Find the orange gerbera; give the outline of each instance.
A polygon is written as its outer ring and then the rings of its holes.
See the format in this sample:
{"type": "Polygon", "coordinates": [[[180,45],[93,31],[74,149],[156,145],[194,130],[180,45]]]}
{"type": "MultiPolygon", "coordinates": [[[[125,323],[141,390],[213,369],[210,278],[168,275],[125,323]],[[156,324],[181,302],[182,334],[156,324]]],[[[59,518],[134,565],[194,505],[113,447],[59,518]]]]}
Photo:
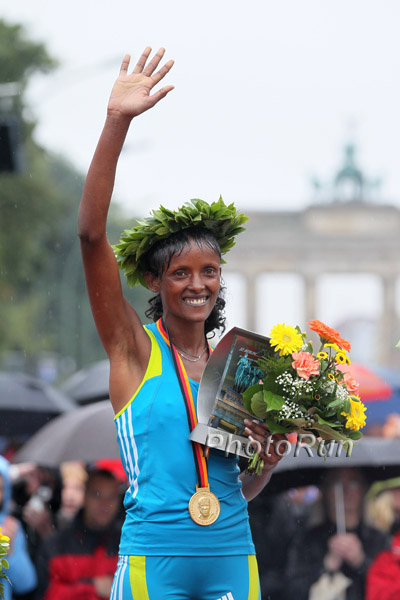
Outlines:
{"type": "Polygon", "coordinates": [[[307,323],[311,330],[316,332],[321,338],[322,342],[335,343],[338,347],[347,351],[350,351],[351,347],[350,343],[342,338],[339,332],[328,326],[318,320],[313,320],[307,323]]]}

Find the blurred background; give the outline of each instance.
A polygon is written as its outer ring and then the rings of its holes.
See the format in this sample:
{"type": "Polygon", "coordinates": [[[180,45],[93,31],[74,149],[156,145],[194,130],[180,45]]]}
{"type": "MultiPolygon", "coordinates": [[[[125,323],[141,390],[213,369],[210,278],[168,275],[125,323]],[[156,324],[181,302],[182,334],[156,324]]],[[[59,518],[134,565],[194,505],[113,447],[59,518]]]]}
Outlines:
{"type": "MultiPolygon", "coordinates": [[[[40,0],[33,5],[27,0],[1,3],[0,117],[1,121],[1,324],[0,347],[2,368],[26,371],[52,382],[104,356],[93,327],[84,288],[76,235],[76,216],[82,185],[104,118],[107,99],[123,55],[130,51],[134,61],[145,45],[164,46],[176,62],[168,80],[177,87],[166,100],[135,123],[121,157],[109,230],[111,241],[116,241],[123,228],[161,203],[174,208],[193,196],[213,201],[221,194],[250,215],[248,229],[231,255],[225,270],[228,304],[228,326],[239,325],[267,334],[274,322],[305,323],[308,318],[320,318],[352,340],[352,360],[398,368],[400,353],[393,348],[399,336],[400,299],[398,238],[400,195],[400,173],[397,168],[400,134],[398,114],[400,91],[396,76],[400,44],[396,29],[400,8],[396,2],[341,2],[253,2],[246,8],[238,1],[203,2],[201,7],[188,3],[112,3],[73,0],[67,5],[40,0]]],[[[126,291],[142,307],[146,293],[126,291]]]]}
{"type": "MultiPolygon", "coordinates": [[[[96,333],[87,300],[77,238],[77,214],[83,183],[105,116],[108,96],[122,59],[128,51],[134,63],[146,45],[164,46],[176,64],[167,79],[176,89],[152,111],[140,117],[131,129],[120,160],[108,230],[111,243],[118,241],[121,231],[161,204],[174,209],[192,197],[214,202],[221,195],[249,215],[248,225],[223,270],[226,287],[228,328],[239,325],[267,336],[273,324],[285,322],[305,329],[308,319],[319,318],[351,341],[354,373],[361,385],[361,397],[367,404],[367,434],[389,438],[400,438],[400,350],[394,347],[400,336],[400,134],[399,35],[400,4],[395,0],[326,0],[251,1],[145,2],[74,0],[64,3],[47,0],[0,0],[0,453],[17,462],[34,460],[41,467],[56,468],[67,459],[92,463],[97,458],[118,458],[111,408],[101,400],[108,399],[108,364],[96,333]],[[19,453],[14,453],[40,429],[43,434],[19,453]],[[44,430],[54,418],[54,429],[44,430]]],[[[287,498],[295,530],[320,492],[308,487],[300,496],[291,489],[287,498]]],[[[146,290],[123,288],[143,319],[148,297],[146,290]]],[[[253,519],[265,517],[267,499],[263,495],[253,509],[253,519]]],[[[271,592],[262,596],[270,600],[284,597],[271,592]]],[[[400,475],[398,459],[390,476],[400,475]]]]}
{"type": "MultiPolygon", "coordinates": [[[[76,232],[77,211],[84,178],[104,120],[108,96],[124,53],[131,52],[133,64],[146,44],[165,46],[176,62],[168,79],[176,88],[161,104],[134,123],[121,156],[109,225],[109,239],[116,243],[122,230],[160,203],[173,208],[196,196],[213,202],[220,194],[249,215],[248,226],[224,267],[228,328],[236,325],[267,334],[276,322],[305,325],[310,318],[321,319],[352,341],[352,362],[364,364],[392,388],[398,386],[399,351],[395,348],[400,329],[400,173],[397,167],[400,133],[398,114],[400,92],[396,77],[400,44],[396,29],[400,8],[396,2],[297,2],[274,3],[255,1],[246,8],[238,1],[203,2],[201,7],[177,2],[148,4],[72,0],[67,6],[39,0],[33,5],[26,0],[11,3],[0,0],[0,249],[1,275],[0,370],[27,374],[57,386],[77,372],[105,358],[93,324],[86,295],[76,232]]],[[[146,290],[124,290],[143,318],[148,296],[146,290]]]]}

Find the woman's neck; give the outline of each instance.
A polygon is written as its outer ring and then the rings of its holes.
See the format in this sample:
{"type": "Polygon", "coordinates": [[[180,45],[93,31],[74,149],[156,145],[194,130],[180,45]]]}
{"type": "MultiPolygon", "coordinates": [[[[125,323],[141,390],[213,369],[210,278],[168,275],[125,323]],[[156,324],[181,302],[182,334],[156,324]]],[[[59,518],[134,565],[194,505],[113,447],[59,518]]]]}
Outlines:
{"type": "Polygon", "coordinates": [[[169,335],[171,342],[178,348],[191,355],[196,356],[200,355],[204,349],[206,344],[206,340],[204,328],[204,322],[189,322],[185,320],[185,322],[181,322],[171,317],[166,316],[164,319],[164,323],[169,335]]]}

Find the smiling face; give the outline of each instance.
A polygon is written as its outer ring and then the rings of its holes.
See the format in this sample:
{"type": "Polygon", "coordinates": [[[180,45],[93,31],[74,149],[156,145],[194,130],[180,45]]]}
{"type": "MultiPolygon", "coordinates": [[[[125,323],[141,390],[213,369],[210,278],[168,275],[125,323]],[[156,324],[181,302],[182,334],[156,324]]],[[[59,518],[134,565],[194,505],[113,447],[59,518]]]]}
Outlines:
{"type": "Polygon", "coordinates": [[[204,244],[189,240],[181,252],[173,255],[165,272],[157,279],[153,278],[151,282],[151,289],[160,293],[163,306],[164,316],[166,320],[174,319],[196,321],[205,321],[210,314],[217,298],[220,286],[220,259],[214,250],[204,244]]]}

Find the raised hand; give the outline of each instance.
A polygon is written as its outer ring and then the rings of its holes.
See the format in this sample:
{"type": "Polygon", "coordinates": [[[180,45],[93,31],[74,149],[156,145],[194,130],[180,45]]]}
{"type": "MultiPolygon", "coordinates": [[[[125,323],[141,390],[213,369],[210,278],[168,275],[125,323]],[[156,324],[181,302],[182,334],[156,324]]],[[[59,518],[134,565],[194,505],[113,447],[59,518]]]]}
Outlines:
{"type": "Polygon", "coordinates": [[[172,67],[175,61],[169,60],[157,72],[156,70],[165,52],[165,48],[160,48],[150,61],[146,64],[151,52],[151,47],[146,47],[132,72],[128,75],[128,69],[130,61],[130,55],[125,56],[122,63],[119,76],[115,83],[110,96],[108,107],[108,114],[118,114],[133,118],[144,112],[155,105],[158,101],[165,97],[174,87],[173,85],[165,86],[150,96],[151,89],[162,80],[172,67]]]}

